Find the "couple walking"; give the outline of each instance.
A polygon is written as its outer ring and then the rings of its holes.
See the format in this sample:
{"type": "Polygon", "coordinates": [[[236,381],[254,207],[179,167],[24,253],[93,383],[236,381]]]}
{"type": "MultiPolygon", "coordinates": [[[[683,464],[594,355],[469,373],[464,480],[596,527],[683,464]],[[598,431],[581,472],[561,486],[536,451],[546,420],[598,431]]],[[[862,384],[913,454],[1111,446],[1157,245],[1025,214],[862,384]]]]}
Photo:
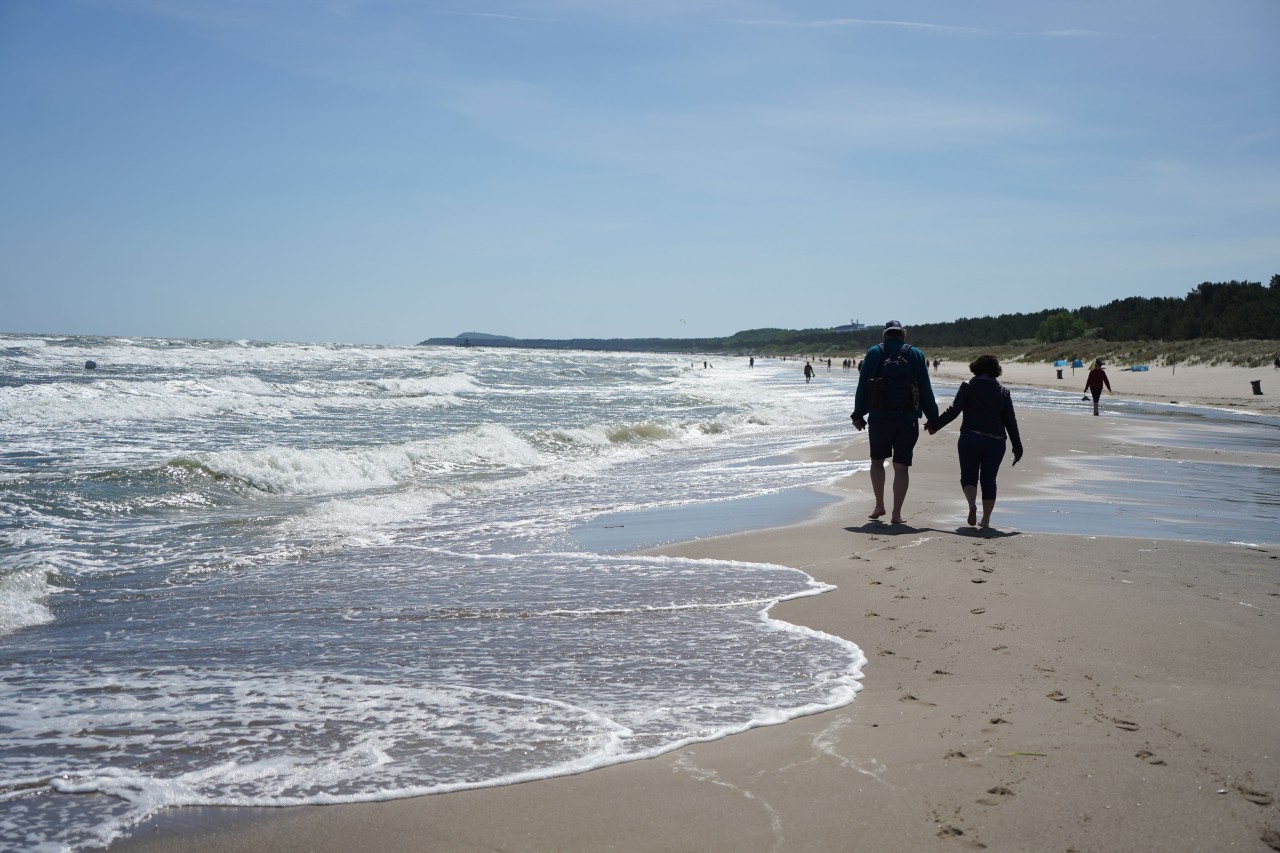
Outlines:
{"type": "Polygon", "coordinates": [[[961,473],[961,486],[969,507],[968,524],[988,528],[996,499],[996,476],[1006,451],[1006,438],[1012,445],[1015,465],[1022,457],[1023,449],[1009,392],[997,381],[1002,369],[994,355],[981,355],[969,365],[975,378],[961,385],[950,407],[940,414],[930,384],[926,355],[906,342],[905,330],[899,321],[889,321],[885,326],[882,343],[868,349],[859,378],[851,420],[859,431],[869,426],[870,474],[876,504],[870,517],[877,520],[888,514],[885,501],[886,461],[892,459],[893,471],[891,524],[903,523],[902,508],[908,488],[914,448],[919,438],[919,418],[926,416],[926,430],[932,435],[958,417],[963,415],[957,447],[961,473]],[[981,490],[982,517],[978,519],[979,486],[981,490]]]}

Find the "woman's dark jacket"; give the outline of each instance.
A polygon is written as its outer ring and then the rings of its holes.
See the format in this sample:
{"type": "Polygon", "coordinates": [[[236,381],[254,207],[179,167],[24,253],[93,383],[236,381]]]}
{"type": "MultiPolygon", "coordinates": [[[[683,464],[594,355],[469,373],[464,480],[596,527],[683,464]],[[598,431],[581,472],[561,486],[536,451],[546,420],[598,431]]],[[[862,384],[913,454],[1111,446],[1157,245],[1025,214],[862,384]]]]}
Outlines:
{"type": "Polygon", "coordinates": [[[950,406],[939,417],[935,427],[940,429],[962,414],[961,431],[972,431],[1003,440],[1007,433],[1015,457],[1022,457],[1023,448],[1010,394],[998,381],[988,375],[981,375],[961,384],[950,406]]]}

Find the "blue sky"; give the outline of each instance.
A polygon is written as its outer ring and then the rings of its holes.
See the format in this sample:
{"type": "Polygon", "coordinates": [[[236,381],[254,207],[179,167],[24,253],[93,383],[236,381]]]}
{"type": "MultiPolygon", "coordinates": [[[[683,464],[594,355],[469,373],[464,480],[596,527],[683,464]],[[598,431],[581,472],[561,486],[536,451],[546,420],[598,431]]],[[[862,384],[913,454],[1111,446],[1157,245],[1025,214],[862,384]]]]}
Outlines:
{"type": "Polygon", "coordinates": [[[1124,296],[1182,296],[1202,281],[1269,280],[1280,264],[1280,1],[1110,0],[1103,2],[762,2],[729,0],[0,0],[0,331],[397,343],[475,330],[524,337],[694,337],[762,327],[809,328],[898,318],[906,324],[1106,302],[1124,296]]]}

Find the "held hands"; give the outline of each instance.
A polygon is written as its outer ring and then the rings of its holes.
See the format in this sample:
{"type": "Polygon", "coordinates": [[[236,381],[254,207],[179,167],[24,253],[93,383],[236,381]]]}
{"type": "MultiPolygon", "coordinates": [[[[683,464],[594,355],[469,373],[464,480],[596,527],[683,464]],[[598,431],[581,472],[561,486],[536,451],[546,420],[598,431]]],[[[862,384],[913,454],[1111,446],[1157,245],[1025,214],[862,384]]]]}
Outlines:
{"type": "Polygon", "coordinates": [[[925,425],[925,429],[927,433],[931,436],[935,434],[940,428],[937,423],[932,421],[928,421],[925,425]]]}

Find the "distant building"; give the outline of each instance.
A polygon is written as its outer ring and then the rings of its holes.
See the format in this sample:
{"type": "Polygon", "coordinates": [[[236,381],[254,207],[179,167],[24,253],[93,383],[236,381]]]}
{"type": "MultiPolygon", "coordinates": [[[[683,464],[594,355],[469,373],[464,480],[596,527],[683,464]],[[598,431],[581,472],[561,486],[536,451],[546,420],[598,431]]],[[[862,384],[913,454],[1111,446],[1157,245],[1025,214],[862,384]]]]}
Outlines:
{"type": "Polygon", "coordinates": [[[867,326],[858,322],[855,320],[851,320],[850,324],[838,326],[833,328],[832,331],[841,333],[861,331],[867,328],[867,326]]]}

